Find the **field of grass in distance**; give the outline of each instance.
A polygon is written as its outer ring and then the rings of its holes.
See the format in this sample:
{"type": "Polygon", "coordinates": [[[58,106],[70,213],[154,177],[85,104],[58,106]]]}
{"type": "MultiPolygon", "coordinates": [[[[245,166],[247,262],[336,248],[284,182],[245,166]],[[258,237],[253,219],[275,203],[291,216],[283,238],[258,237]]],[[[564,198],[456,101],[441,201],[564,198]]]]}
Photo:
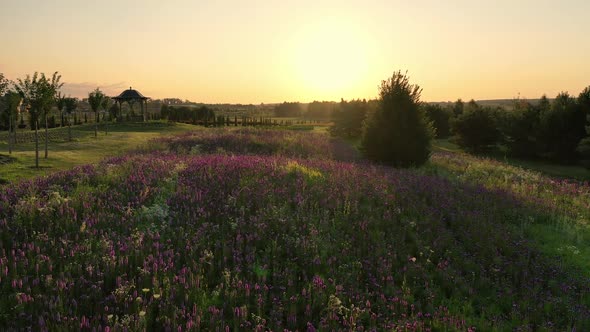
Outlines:
{"type": "MultiPolygon", "coordinates": [[[[164,135],[184,132],[201,128],[201,127],[184,124],[155,121],[146,123],[130,123],[108,124],[108,135],[105,135],[104,127],[100,125],[100,130],[96,139],[94,135],[94,125],[84,125],[72,127],[73,142],[68,141],[67,127],[50,129],[51,137],[57,138],[49,142],[48,151],[49,149],[48,159],[44,159],[44,132],[40,131],[39,151],[40,155],[40,169],[34,168],[35,162],[35,142],[20,143],[15,147],[11,155],[16,161],[0,165],[0,178],[4,183],[48,174],[58,170],[66,170],[78,165],[97,163],[104,158],[118,155],[147,143],[151,139],[164,135]]],[[[4,136],[4,140],[0,140],[0,154],[8,156],[8,144],[4,136]]]]}

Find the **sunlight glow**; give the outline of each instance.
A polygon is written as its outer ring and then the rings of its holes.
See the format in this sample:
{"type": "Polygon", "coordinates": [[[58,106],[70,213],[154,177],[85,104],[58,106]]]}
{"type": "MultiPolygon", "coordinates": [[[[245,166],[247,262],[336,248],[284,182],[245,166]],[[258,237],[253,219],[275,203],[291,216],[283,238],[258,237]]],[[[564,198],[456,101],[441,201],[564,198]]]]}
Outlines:
{"type": "Polygon", "coordinates": [[[371,48],[368,42],[370,39],[363,35],[362,31],[354,26],[333,21],[329,21],[316,24],[308,25],[303,29],[299,30],[293,42],[292,63],[293,75],[300,83],[304,90],[313,91],[315,95],[337,98],[353,90],[366,80],[366,73],[368,69],[369,55],[371,48]]]}

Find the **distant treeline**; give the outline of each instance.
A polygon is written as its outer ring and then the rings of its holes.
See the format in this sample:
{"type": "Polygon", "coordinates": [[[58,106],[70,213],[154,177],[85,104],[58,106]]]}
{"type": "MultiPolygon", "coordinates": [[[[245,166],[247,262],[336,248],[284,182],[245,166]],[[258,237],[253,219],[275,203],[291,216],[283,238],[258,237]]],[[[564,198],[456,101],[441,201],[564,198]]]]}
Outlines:
{"type": "MultiPolygon", "coordinates": [[[[232,116],[216,114],[214,110],[206,106],[195,107],[187,106],[174,106],[165,104],[161,106],[161,118],[169,121],[195,124],[207,126],[289,126],[295,124],[295,121],[285,120],[278,120],[262,116],[248,116],[242,115],[238,117],[237,115],[232,116]]],[[[223,111],[219,111],[221,114],[223,111]]]]}
{"type": "Polygon", "coordinates": [[[298,102],[284,102],[275,106],[274,111],[276,117],[303,117],[308,119],[321,120],[330,120],[333,114],[337,109],[339,105],[338,103],[329,101],[314,101],[306,105],[304,105],[298,102]]]}
{"type": "Polygon", "coordinates": [[[161,117],[170,121],[179,122],[195,123],[202,122],[214,122],[216,118],[215,117],[215,112],[211,109],[205,106],[196,107],[184,106],[172,106],[164,104],[161,107],[161,117]]]}
{"type": "MultiPolygon", "coordinates": [[[[431,122],[437,138],[448,138],[468,151],[479,153],[500,152],[519,158],[541,159],[561,163],[580,163],[590,168],[590,86],[577,96],[572,96],[565,92],[559,94],[555,99],[551,100],[544,96],[533,103],[522,99],[514,100],[510,106],[502,107],[483,106],[472,100],[466,103],[459,99],[454,103],[445,105],[422,103],[421,110],[431,122]]],[[[334,124],[331,130],[333,134],[352,138],[361,136],[364,122],[369,112],[373,112],[378,105],[376,101],[355,100],[342,102],[334,103],[331,118],[334,124]]]]}

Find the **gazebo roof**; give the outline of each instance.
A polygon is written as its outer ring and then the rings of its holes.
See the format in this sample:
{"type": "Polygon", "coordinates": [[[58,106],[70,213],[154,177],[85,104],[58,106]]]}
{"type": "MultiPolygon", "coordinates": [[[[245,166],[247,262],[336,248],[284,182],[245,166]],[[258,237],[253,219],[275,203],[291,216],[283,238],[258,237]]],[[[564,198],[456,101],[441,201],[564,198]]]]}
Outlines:
{"type": "Polygon", "coordinates": [[[146,97],[136,90],[135,90],[130,87],[129,89],[124,91],[119,95],[115,97],[113,97],[113,99],[122,101],[135,100],[146,100],[150,97],[146,97]]]}

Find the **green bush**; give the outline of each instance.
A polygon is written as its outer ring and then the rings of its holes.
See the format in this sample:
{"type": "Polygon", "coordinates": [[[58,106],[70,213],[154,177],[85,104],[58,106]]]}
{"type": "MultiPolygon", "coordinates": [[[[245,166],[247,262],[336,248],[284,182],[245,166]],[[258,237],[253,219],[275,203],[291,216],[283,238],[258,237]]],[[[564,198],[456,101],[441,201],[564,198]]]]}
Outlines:
{"type": "Polygon", "coordinates": [[[434,135],[432,126],[419,106],[421,89],[418,85],[412,85],[406,75],[398,71],[390,79],[381,82],[378,109],[367,117],[363,131],[361,143],[361,151],[370,159],[390,165],[403,167],[420,166],[428,160],[431,152],[431,142],[434,135]]]}

